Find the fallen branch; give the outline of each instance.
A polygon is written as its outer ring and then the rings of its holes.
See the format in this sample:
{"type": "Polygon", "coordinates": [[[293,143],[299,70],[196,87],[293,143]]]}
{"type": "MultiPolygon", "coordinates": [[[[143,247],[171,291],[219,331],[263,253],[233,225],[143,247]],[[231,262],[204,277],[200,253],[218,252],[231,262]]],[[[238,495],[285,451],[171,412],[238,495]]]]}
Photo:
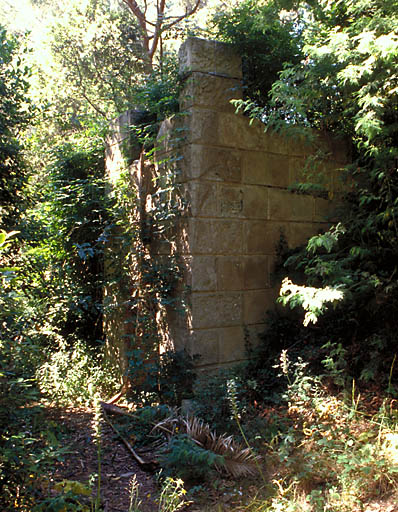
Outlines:
{"type": "Polygon", "coordinates": [[[114,414],[128,416],[135,418],[137,417],[137,416],[127,411],[126,411],[119,407],[114,405],[111,403],[101,401],[100,403],[102,410],[109,414],[114,414]]]}
{"type": "Polygon", "coordinates": [[[112,429],[122,441],[133,456],[140,466],[149,471],[153,471],[157,467],[157,463],[154,461],[146,461],[140,457],[128,441],[112,423],[109,419],[107,413],[103,407],[103,415],[105,420],[109,425],[112,429]]]}

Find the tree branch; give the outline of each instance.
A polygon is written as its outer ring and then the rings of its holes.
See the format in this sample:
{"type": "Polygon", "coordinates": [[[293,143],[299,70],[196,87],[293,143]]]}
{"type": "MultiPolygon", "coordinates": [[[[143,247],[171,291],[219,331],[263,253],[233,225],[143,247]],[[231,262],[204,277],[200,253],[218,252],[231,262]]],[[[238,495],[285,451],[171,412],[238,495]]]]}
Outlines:
{"type": "Polygon", "coordinates": [[[149,53],[149,44],[148,42],[149,38],[148,36],[146,15],[145,15],[147,7],[145,2],[145,12],[142,12],[139,6],[135,0],[122,0],[125,2],[136,17],[139,23],[142,33],[143,41],[143,45],[148,55],[149,53]]]}
{"type": "Polygon", "coordinates": [[[166,25],[163,29],[163,31],[169,30],[170,28],[178,23],[184,19],[194,14],[198,9],[200,5],[201,1],[202,0],[196,0],[196,2],[194,6],[190,11],[186,11],[185,14],[178,17],[174,17],[177,18],[172,22],[166,25]]]}
{"type": "Polygon", "coordinates": [[[152,67],[152,61],[161,39],[162,33],[168,30],[186,18],[194,14],[198,9],[202,0],[195,0],[195,4],[190,8],[186,7],[185,13],[179,16],[175,16],[165,17],[166,0],[156,0],[156,20],[154,23],[147,18],[147,8],[148,10],[147,0],[144,0],[144,11],[140,8],[136,0],[123,0],[137,19],[141,28],[143,40],[143,46],[146,53],[151,69],[152,67]],[[170,23],[165,23],[166,20],[170,20],[173,19],[170,23]],[[148,31],[148,26],[152,27],[149,33],[148,31]]]}

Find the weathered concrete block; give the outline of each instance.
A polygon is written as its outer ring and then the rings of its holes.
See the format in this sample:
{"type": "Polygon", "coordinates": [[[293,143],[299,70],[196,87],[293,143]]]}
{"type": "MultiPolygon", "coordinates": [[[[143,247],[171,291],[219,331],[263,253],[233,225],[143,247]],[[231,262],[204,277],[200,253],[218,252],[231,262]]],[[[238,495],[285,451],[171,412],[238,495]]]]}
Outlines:
{"type": "Polygon", "coordinates": [[[185,74],[197,71],[197,72],[210,73],[227,77],[240,79],[242,76],[241,59],[236,53],[232,47],[224,43],[214,41],[210,41],[198,38],[190,37],[181,45],[179,52],[179,59],[180,73],[185,74]]]}
{"type": "Polygon", "coordinates": [[[222,291],[237,290],[239,291],[243,289],[243,267],[241,257],[220,256],[216,258],[217,280],[217,290],[222,291]]]}
{"type": "Polygon", "coordinates": [[[242,247],[242,225],[240,221],[230,220],[218,220],[192,219],[190,222],[189,247],[193,254],[237,254],[241,253],[242,247]]]}
{"type": "Polygon", "coordinates": [[[220,113],[210,110],[200,109],[196,107],[189,109],[185,118],[185,122],[184,126],[187,131],[187,136],[186,138],[188,143],[202,144],[211,146],[220,145],[220,138],[218,135],[219,119],[220,113]]]}
{"type": "Polygon", "coordinates": [[[278,291],[273,289],[266,289],[268,290],[245,291],[243,295],[244,307],[243,322],[245,325],[252,324],[260,324],[265,322],[267,311],[274,309],[276,299],[278,295],[278,291]]]}
{"type": "Polygon", "coordinates": [[[238,114],[238,115],[230,113],[221,113],[219,117],[217,127],[218,137],[218,141],[221,146],[243,149],[244,150],[267,150],[267,138],[263,130],[259,128],[258,123],[254,123],[250,124],[250,119],[238,114]]]}
{"type": "Polygon", "coordinates": [[[266,126],[258,121],[256,125],[255,123],[252,124],[257,126],[257,130],[261,133],[263,133],[261,140],[263,141],[259,149],[263,149],[269,153],[285,155],[288,155],[291,142],[288,138],[277,133],[272,130],[268,130],[264,133],[266,126]]]}
{"type": "Polygon", "coordinates": [[[185,173],[187,178],[198,179],[200,178],[213,181],[240,182],[242,173],[241,164],[241,152],[219,148],[213,148],[192,143],[184,154],[184,159],[185,173]]]}
{"type": "Polygon", "coordinates": [[[244,331],[242,326],[237,326],[235,327],[228,327],[220,329],[219,336],[219,356],[220,362],[226,363],[229,362],[235,362],[243,360],[246,356],[245,351],[244,335],[244,331]]]}
{"type": "Polygon", "coordinates": [[[199,328],[207,328],[231,326],[241,325],[242,321],[242,293],[229,292],[231,293],[200,293],[202,294],[193,293],[191,298],[192,308],[192,326],[194,329],[199,328]]]}
{"type": "Polygon", "coordinates": [[[297,221],[310,221],[313,219],[314,207],[314,197],[307,195],[303,195],[293,194],[287,191],[274,189],[269,189],[269,203],[268,218],[274,220],[297,221]]]}
{"type": "Polygon", "coordinates": [[[220,344],[219,340],[220,336],[220,329],[208,329],[200,330],[196,329],[191,331],[190,331],[185,343],[186,348],[189,354],[193,356],[196,355],[200,355],[199,366],[216,365],[220,362],[220,349],[219,351],[220,344]]]}
{"type": "Polygon", "coordinates": [[[183,110],[196,106],[213,109],[218,111],[235,112],[235,108],[231,103],[231,99],[242,99],[242,93],[241,84],[239,80],[210,75],[206,73],[193,73],[185,82],[183,91],[180,100],[180,108],[183,110]]]}
{"type": "Polygon", "coordinates": [[[195,182],[191,181],[185,185],[186,192],[185,196],[188,202],[188,209],[193,217],[214,217],[218,215],[217,192],[217,188],[215,183],[195,182]]]}
{"type": "Polygon", "coordinates": [[[161,124],[156,140],[155,155],[156,165],[160,175],[167,169],[172,169],[175,176],[176,183],[185,181],[184,164],[190,159],[187,159],[188,137],[190,126],[189,120],[184,116],[176,115],[164,120],[161,124]]]}
{"type": "Polygon", "coordinates": [[[216,259],[214,256],[200,256],[196,255],[192,257],[191,266],[192,277],[191,281],[192,291],[217,291],[217,282],[216,259]]]}
{"type": "Polygon", "coordinates": [[[261,219],[261,218],[266,219],[268,216],[268,188],[261,186],[256,186],[244,186],[244,194],[243,213],[246,218],[261,219]]]}
{"type": "Polygon", "coordinates": [[[243,288],[244,290],[259,289],[269,288],[271,286],[270,281],[270,256],[262,256],[256,255],[254,256],[245,256],[243,259],[243,273],[244,277],[243,288]]]}
{"type": "Polygon", "coordinates": [[[287,160],[288,167],[289,185],[306,181],[305,170],[306,160],[302,157],[288,157],[287,160]]]}
{"type": "Polygon", "coordinates": [[[123,141],[129,137],[130,131],[130,127],[132,123],[132,119],[131,119],[133,111],[129,110],[119,116],[110,123],[109,128],[109,136],[106,138],[110,145],[115,145],[123,141]]]}
{"type": "Polygon", "coordinates": [[[287,238],[288,227],[288,223],[269,221],[258,221],[252,220],[243,222],[243,237],[244,253],[249,255],[253,254],[268,255],[276,254],[276,247],[283,232],[287,238]]]}
{"type": "MultiPolygon", "coordinates": [[[[312,140],[283,136],[266,129],[262,123],[234,113],[230,100],[241,97],[240,83],[241,73],[240,59],[228,45],[192,38],[180,48],[181,70],[185,79],[185,90],[181,98],[183,113],[165,121],[159,132],[156,155],[158,164],[156,180],[149,180],[161,187],[166,185],[164,169],[171,170],[188,206],[174,224],[176,239],[165,240],[172,232],[164,233],[164,240],[156,238],[151,247],[151,256],[178,255],[184,277],[176,293],[187,306],[181,315],[167,307],[169,337],[176,349],[187,348],[191,354],[201,353],[202,358],[198,366],[207,367],[229,364],[245,357],[244,347],[246,327],[252,344],[257,344],[257,333],[263,329],[267,309],[274,309],[279,286],[272,287],[271,274],[278,245],[283,235],[291,248],[306,242],[310,236],[328,227],[327,217],[331,209],[330,202],[315,196],[292,194],[286,190],[295,182],[322,183],[336,203],[346,185],[339,182],[339,169],[347,160],[347,148],[344,141],[338,142],[326,134],[313,133],[312,140]],[[307,158],[317,150],[323,150],[323,160],[307,158]],[[314,161],[319,165],[309,169],[314,161]]],[[[106,151],[108,175],[118,178],[121,166],[130,164],[131,154],[125,151],[124,141],[129,137],[130,116],[126,114],[117,121],[106,151]]],[[[111,332],[114,321],[116,338],[125,339],[129,326],[124,322],[123,311],[114,307],[107,319],[109,336],[114,342],[119,359],[124,348],[111,332]]],[[[155,190],[144,190],[145,180],[135,172],[130,184],[139,197],[150,198],[155,190]]]]}
{"type": "Polygon", "coordinates": [[[243,157],[243,182],[247,184],[264,185],[276,187],[282,187],[286,188],[289,184],[289,171],[286,157],[283,155],[277,155],[269,153],[254,151],[249,152],[244,152],[243,157]]]}
{"type": "Polygon", "coordinates": [[[114,185],[119,178],[121,171],[126,170],[129,166],[127,161],[121,149],[118,145],[107,145],[105,152],[105,165],[107,176],[109,183],[114,185]]]}
{"type": "Polygon", "coordinates": [[[241,186],[229,185],[220,185],[219,188],[218,213],[219,216],[228,218],[241,217],[243,216],[244,202],[243,189],[241,186]]]}
{"type": "Polygon", "coordinates": [[[326,151],[327,148],[325,147],[322,139],[315,133],[309,135],[308,137],[304,136],[300,136],[299,134],[293,132],[287,132],[284,137],[288,145],[288,151],[286,152],[289,156],[302,157],[312,154],[318,149],[322,148],[326,151]]]}

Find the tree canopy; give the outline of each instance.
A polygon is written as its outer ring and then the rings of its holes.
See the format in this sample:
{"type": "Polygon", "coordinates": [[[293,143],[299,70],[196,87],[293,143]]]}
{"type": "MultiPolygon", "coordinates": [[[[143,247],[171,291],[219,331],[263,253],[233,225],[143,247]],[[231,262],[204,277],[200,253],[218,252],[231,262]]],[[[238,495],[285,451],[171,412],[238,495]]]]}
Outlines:
{"type": "Polygon", "coordinates": [[[22,137],[23,131],[32,119],[34,109],[28,95],[30,70],[23,60],[24,55],[21,40],[8,34],[4,28],[0,26],[0,59],[1,63],[0,72],[0,205],[0,223],[8,227],[15,227],[22,200],[21,193],[25,178],[26,171],[22,156],[23,141],[22,137]]]}

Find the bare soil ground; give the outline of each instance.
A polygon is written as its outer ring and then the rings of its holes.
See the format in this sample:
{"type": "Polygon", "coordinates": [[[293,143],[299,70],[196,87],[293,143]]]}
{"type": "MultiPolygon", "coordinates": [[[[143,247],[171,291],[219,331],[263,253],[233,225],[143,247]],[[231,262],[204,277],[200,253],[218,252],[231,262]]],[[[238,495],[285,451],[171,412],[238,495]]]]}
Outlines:
{"type": "MultiPolygon", "coordinates": [[[[106,422],[101,421],[101,505],[104,512],[129,512],[131,486],[134,478],[138,484],[139,499],[141,499],[140,512],[158,512],[158,506],[157,499],[159,492],[155,473],[143,470],[120,439],[106,422]]],[[[94,411],[86,408],[53,407],[48,410],[48,419],[60,426],[65,433],[64,440],[67,451],[62,462],[57,462],[52,475],[51,489],[64,480],[81,482],[86,485],[98,471],[98,460],[94,426],[94,411]]],[[[221,512],[245,510],[238,507],[246,494],[253,496],[257,493],[253,481],[239,482],[230,479],[220,478],[211,483],[195,496],[195,501],[184,507],[180,512],[209,512],[214,511],[221,512]]],[[[157,455],[146,453],[142,457],[149,460],[157,455]]],[[[95,497],[96,482],[93,486],[92,501],[95,497]]],[[[54,489],[52,493],[57,494],[54,489]]]]}
{"type": "MultiPolygon", "coordinates": [[[[144,512],[156,511],[158,507],[155,501],[158,490],[154,474],[144,471],[138,464],[124,445],[106,422],[101,422],[101,504],[104,512],[128,512],[130,501],[130,493],[134,475],[139,485],[139,497],[142,502],[140,509],[144,512]]],[[[66,480],[76,481],[87,484],[93,474],[98,473],[98,464],[97,447],[93,422],[94,415],[92,410],[79,408],[52,408],[49,412],[50,419],[66,428],[65,440],[69,448],[63,462],[59,462],[54,469],[53,484],[66,480]]]]}

